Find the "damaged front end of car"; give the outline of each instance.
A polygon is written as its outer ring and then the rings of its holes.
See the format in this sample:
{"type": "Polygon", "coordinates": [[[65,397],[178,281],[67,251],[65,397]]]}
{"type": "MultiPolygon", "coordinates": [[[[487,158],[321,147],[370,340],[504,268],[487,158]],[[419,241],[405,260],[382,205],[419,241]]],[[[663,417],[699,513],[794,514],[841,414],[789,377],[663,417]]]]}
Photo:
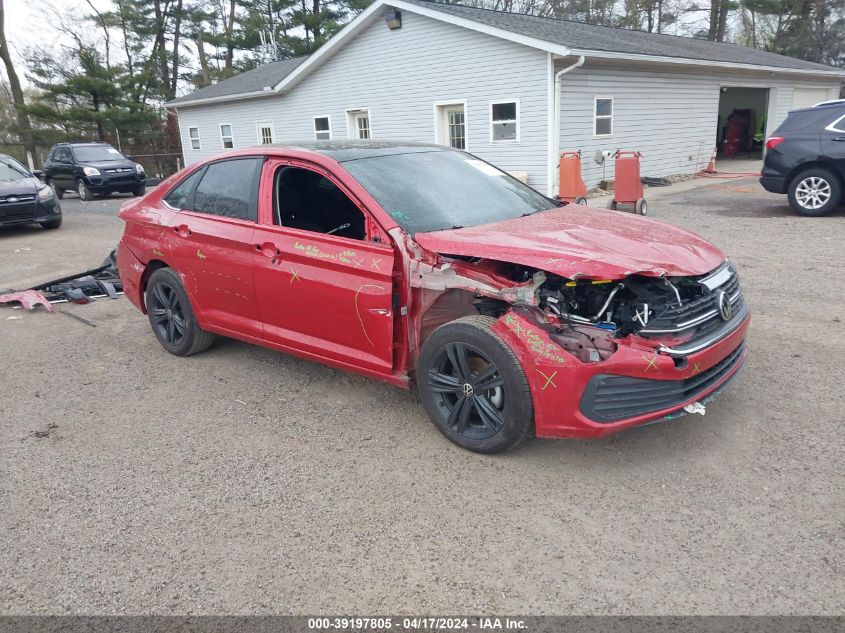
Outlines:
{"type": "Polygon", "coordinates": [[[695,412],[703,414],[705,402],[716,396],[737,373],[746,359],[743,337],[750,318],[734,265],[727,261],[705,274],[670,275],[649,269],[607,279],[581,275],[576,270],[567,276],[540,268],[488,259],[432,253],[406,237],[408,275],[412,294],[406,316],[410,355],[436,327],[462,316],[481,314],[498,319],[493,329],[512,349],[520,360],[534,398],[536,435],[548,437],[595,437],[626,428],[695,412]]]}

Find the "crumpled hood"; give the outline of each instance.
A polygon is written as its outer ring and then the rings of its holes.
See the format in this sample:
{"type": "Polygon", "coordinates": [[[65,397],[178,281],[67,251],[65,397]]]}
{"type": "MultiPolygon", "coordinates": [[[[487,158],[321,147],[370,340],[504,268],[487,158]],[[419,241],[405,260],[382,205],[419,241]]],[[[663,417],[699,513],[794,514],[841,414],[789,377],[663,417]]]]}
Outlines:
{"type": "Polygon", "coordinates": [[[416,234],[415,239],[422,247],[440,254],[483,258],[525,265],[568,278],[617,279],[633,274],[652,276],[687,276],[704,274],[713,270],[725,260],[724,254],[710,243],[694,233],[654,220],[622,212],[569,204],[563,207],[511,220],[471,227],[416,234]]]}

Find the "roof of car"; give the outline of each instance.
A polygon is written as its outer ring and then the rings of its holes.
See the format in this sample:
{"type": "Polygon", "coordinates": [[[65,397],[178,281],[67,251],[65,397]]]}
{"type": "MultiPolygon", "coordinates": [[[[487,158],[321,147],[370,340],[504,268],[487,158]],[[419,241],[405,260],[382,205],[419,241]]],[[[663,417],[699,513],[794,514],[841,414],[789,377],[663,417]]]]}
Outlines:
{"type": "Polygon", "coordinates": [[[317,152],[330,157],[339,162],[379,156],[438,151],[448,151],[452,148],[429,143],[417,143],[405,141],[378,141],[352,140],[350,141],[312,141],[296,142],[272,146],[277,148],[296,149],[317,152]]]}

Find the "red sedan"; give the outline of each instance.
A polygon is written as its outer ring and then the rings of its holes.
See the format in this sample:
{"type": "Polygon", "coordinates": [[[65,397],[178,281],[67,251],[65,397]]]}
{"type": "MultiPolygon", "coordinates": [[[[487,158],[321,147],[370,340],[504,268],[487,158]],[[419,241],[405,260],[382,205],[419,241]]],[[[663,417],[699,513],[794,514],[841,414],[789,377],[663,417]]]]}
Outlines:
{"type": "Polygon", "coordinates": [[[149,319],[153,331],[165,350],[182,357],[207,349],[218,335],[237,338],[409,388],[415,382],[431,420],[448,439],[465,448],[487,454],[509,449],[527,437],[599,437],[634,426],[700,411],[735,378],[745,361],[744,335],[750,318],[734,267],[717,248],[696,235],[660,222],[614,211],[572,205],[549,199],[473,155],[438,146],[368,142],[261,148],[230,152],[180,171],[142,199],[130,201],[120,211],[126,226],[116,257],[127,296],[149,319]]]}

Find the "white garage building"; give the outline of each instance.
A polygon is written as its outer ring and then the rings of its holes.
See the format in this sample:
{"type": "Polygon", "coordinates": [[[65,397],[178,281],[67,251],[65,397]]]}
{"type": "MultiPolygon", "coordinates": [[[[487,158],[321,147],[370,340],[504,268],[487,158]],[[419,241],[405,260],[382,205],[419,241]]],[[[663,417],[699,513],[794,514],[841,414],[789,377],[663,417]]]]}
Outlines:
{"type": "Polygon", "coordinates": [[[178,115],[185,162],[189,164],[227,149],[308,139],[370,138],[437,142],[467,149],[505,170],[527,172],[529,184],[552,195],[555,191],[559,151],[583,150],[584,176],[589,187],[613,173],[591,160],[597,150],[636,149],[643,153],[642,175],[659,176],[693,173],[705,167],[733,111],[750,113],[750,131],[762,136],[774,129],[790,110],[838,97],[845,70],[731,44],[611,28],[420,0],[378,0],[310,57],[271,63],[167,103],[178,115]]]}

